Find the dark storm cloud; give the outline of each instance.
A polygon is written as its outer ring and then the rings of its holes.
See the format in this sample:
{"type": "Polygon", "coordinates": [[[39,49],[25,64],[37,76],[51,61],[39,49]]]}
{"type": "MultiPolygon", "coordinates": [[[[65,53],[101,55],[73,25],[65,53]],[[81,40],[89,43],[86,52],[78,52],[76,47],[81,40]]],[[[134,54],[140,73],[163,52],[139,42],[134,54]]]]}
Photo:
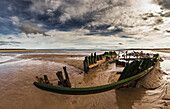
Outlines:
{"type": "MultiPolygon", "coordinates": [[[[0,33],[4,33],[5,34],[18,32],[19,31],[15,29],[19,27],[19,26],[22,27],[22,22],[28,22],[36,24],[43,24],[43,25],[42,29],[51,30],[49,29],[68,30],[82,27],[87,27],[86,25],[91,22],[100,18],[96,18],[100,13],[104,13],[105,11],[117,6],[121,6],[127,3],[127,1],[125,0],[120,0],[122,1],[117,0],[111,1],[113,0],[97,0],[99,1],[93,0],[44,0],[2,0],[0,4],[1,9],[0,12],[0,17],[6,19],[10,19],[10,17],[15,16],[17,16],[20,22],[16,25],[13,24],[13,21],[9,20],[6,21],[5,23],[0,21],[0,33]]],[[[28,31],[25,32],[29,33],[28,31]]]]}
{"type": "Polygon", "coordinates": [[[45,31],[39,28],[37,24],[34,24],[26,22],[24,23],[20,26],[19,25],[20,32],[23,32],[27,34],[31,33],[38,34],[36,33],[45,34],[45,31]]]}
{"type": "Polygon", "coordinates": [[[169,9],[170,9],[170,0],[154,0],[155,2],[164,8],[169,9]]]}
{"type": "Polygon", "coordinates": [[[15,25],[12,20],[11,18],[12,16],[16,16],[18,17],[20,21],[28,19],[27,16],[29,16],[28,12],[27,11],[28,6],[29,8],[30,3],[29,1],[23,0],[1,0],[0,5],[1,9],[0,10],[0,33],[5,34],[14,34],[18,32],[17,27],[19,25],[15,25]]]}

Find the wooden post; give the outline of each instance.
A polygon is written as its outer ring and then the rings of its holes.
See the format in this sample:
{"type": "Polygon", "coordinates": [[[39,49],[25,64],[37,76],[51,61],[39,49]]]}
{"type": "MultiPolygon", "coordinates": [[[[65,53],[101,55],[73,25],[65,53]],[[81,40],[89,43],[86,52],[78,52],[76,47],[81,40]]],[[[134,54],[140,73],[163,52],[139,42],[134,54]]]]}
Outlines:
{"type": "Polygon", "coordinates": [[[109,61],[109,57],[107,55],[106,57],[106,61],[109,61]]]}
{"type": "Polygon", "coordinates": [[[92,54],[91,52],[91,64],[94,64],[93,52],[92,54]]]}
{"type": "Polygon", "coordinates": [[[117,55],[116,51],[115,51],[111,53],[113,54],[111,55],[117,55]]]}
{"type": "Polygon", "coordinates": [[[47,75],[44,75],[44,80],[46,84],[49,84],[50,83],[48,79],[47,75]]]}
{"type": "Polygon", "coordinates": [[[69,80],[69,78],[68,74],[66,70],[66,66],[64,67],[63,68],[65,76],[65,78],[69,80]]]}
{"type": "Polygon", "coordinates": [[[129,55],[128,64],[129,64],[131,53],[129,53],[129,55]]]}
{"type": "Polygon", "coordinates": [[[87,64],[88,67],[89,65],[89,60],[87,56],[86,55],[85,60],[87,64]]]}
{"type": "Polygon", "coordinates": [[[84,67],[84,71],[86,74],[88,70],[87,69],[87,64],[85,60],[83,61],[84,67]]]}
{"type": "Polygon", "coordinates": [[[97,61],[101,60],[100,59],[99,55],[97,55],[97,61]]]}
{"type": "Polygon", "coordinates": [[[120,50],[118,53],[118,61],[120,57],[120,50]]]}
{"type": "Polygon", "coordinates": [[[65,83],[62,73],[62,71],[58,71],[56,74],[61,83],[64,87],[68,87],[67,86],[65,83]]]}
{"type": "Polygon", "coordinates": [[[94,54],[94,63],[97,63],[97,59],[96,52],[94,54]]]}
{"type": "Polygon", "coordinates": [[[68,74],[66,70],[66,66],[64,67],[63,68],[66,80],[65,81],[65,82],[67,86],[67,87],[71,87],[71,85],[68,74]]]}
{"type": "Polygon", "coordinates": [[[89,71],[89,65],[90,67],[89,58],[87,56],[86,66],[87,64],[87,71],[89,71]]]}
{"type": "Polygon", "coordinates": [[[102,55],[99,55],[100,59],[101,61],[102,59],[102,55]]]}
{"type": "Polygon", "coordinates": [[[125,54],[121,55],[124,57],[125,60],[125,54]]]}
{"type": "Polygon", "coordinates": [[[40,79],[39,77],[40,83],[45,83],[43,79],[43,78],[40,77],[40,79]]]}
{"type": "Polygon", "coordinates": [[[143,58],[143,54],[144,55],[142,50],[141,53],[141,58],[143,58]]]}
{"type": "Polygon", "coordinates": [[[38,76],[35,77],[35,78],[37,82],[40,82],[40,80],[38,76]]]}
{"type": "Polygon", "coordinates": [[[109,54],[111,58],[112,56],[112,51],[109,51],[109,54]]]}
{"type": "Polygon", "coordinates": [[[89,62],[89,65],[91,65],[91,57],[89,55],[88,57],[89,61],[88,59],[89,62]]]}
{"type": "Polygon", "coordinates": [[[127,55],[128,51],[124,52],[126,53],[125,56],[126,54],[126,58],[127,60],[127,55]]]}

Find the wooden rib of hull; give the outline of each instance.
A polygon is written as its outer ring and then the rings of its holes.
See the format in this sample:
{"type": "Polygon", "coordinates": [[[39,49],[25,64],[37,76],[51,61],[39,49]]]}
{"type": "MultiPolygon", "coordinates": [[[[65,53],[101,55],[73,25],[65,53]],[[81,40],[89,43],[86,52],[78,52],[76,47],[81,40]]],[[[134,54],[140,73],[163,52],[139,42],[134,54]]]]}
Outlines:
{"type": "MultiPolygon", "coordinates": [[[[151,71],[154,67],[154,66],[151,66],[151,67],[139,73],[138,74],[125,79],[118,81],[117,82],[105,85],[98,86],[94,87],[80,88],[72,88],[64,87],[54,86],[42,83],[36,82],[34,82],[34,85],[39,88],[47,91],[63,94],[76,95],[81,95],[92,94],[108,91],[112,89],[118,88],[124,86],[125,86],[138,79],[144,76],[151,71]]],[[[158,55],[157,59],[155,63],[156,63],[155,65],[155,67],[158,61],[160,56],[158,55]]]]}

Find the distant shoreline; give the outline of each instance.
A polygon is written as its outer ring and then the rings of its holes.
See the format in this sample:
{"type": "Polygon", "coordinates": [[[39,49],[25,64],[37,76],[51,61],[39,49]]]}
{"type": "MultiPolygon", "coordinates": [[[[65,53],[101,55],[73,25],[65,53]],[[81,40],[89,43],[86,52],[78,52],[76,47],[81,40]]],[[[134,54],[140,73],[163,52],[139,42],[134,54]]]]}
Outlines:
{"type": "Polygon", "coordinates": [[[19,48],[15,49],[0,49],[0,52],[27,52],[42,51],[65,51],[63,50],[72,51],[92,51],[96,50],[103,51],[112,51],[115,50],[113,51],[127,50],[149,50],[162,52],[166,52],[170,53],[170,48],[146,48],[148,49],[144,48],[134,48],[120,49],[22,49],[24,48],[18,49],[19,48]]]}

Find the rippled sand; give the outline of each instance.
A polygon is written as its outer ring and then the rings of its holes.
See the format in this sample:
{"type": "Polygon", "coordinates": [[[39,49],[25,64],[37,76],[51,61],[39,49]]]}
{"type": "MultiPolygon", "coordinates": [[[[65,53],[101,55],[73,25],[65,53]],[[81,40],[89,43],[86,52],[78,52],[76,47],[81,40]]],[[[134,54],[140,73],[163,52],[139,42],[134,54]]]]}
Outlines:
{"type": "MultiPolygon", "coordinates": [[[[156,106],[157,102],[154,102],[160,100],[165,90],[165,85],[161,85],[161,86],[153,90],[148,90],[139,86],[139,88],[130,88],[115,90],[111,90],[103,93],[87,95],[63,95],[55,93],[44,91],[37,88],[32,84],[35,80],[35,76],[43,76],[43,74],[47,74],[49,79],[55,84],[57,84],[57,80],[56,73],[58,70],[62,70],[62,66],[67,66],[67,70],[69,73],[70,79],[73,87],[80,87],[93,86],[105,84],[110,83],[114,81],[113,73],[118,70],[119,71],[123,69],[117,66],[117,67],[113,64],[109,66],[105,69],[101,69],[87,74],[81,73],[83,68],[82,63],[81,57],[84,57],[84,55],[65,55],[39,54],[24,54],[20,55],[10,54],[8,55],[14,58],[8,60],[4,60],[0,65],[0,98],[1,100],[0,105],[0,109],[38,109],[36,108],[45,109],[88,109],[120,109],[141,108],[141,109],[145,108],[149,109],[156,106]]],[[[156,79],[152,75],[148,75],[147,79],[148,78],[156,79]]],[[[162,80],[161,77],[158,79],[162,80]]],[[[159,71],[159,65],[158,68],[159,71]]]]}

